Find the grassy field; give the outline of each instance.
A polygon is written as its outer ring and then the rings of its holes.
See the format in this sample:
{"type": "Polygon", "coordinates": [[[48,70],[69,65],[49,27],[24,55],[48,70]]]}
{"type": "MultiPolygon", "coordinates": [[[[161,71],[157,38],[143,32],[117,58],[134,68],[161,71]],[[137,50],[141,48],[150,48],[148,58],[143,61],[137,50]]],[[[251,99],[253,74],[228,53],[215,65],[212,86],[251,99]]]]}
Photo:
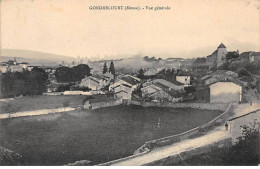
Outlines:
{"type": "MultiPolygon", "coordinates": [[[[9,113],[9,111],[12,113],[22,111],[28,111],[44,109],[50,109],[63,107],[64,102],[69,102],[69,106],[72,107],[76,107],[83,104],[84,97],[85,98],[90,96],[76,95],[66,95],[52,96],[40,95],[38,96],[27,96],[8,101],[9,102],[0,101],[0,113],[9,113]]],[[[96,101],[94,100],[103,101],[107,101],[108,97],[104,95],[93,95],[91,100],[96,101]]]]}
{"type": "Polygon", "coordinates": [[[0,146],[7,148],[21,154],[29,165],[62,165],[81,160],[90,160],[94,164],[105,162],[127,156],[132,155],[135,150],[147,141],[183,132],[205,123],[209,121],[221,113],[220,111],[212,111],[187,108],[183,109],[165,108],[157,108],[155,107],[145,108],[137,106],[117,106],[113,107],[79,112],[75,111],[73,112],[59,113],[47,115],[0,120],[0,146]],[[161,122],[160,128],[157,127],[159,117],[161,122]]]}

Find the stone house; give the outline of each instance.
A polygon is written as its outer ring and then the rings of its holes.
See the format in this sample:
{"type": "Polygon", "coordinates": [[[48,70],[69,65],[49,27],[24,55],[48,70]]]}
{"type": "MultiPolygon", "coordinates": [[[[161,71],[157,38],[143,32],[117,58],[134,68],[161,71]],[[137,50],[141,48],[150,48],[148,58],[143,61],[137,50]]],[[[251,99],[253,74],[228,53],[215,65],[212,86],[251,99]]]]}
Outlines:
{"type": "Polygon", "coordinates": [[[126,75],[121,77],[119,78],[121,79],[117,79],[115,83],[109,86],[109,91],[113,91],[115,87],[116,87],[123,84],[130,86],[131,86],[131,91],[132,91],[136,90],[138,86],[140,83],[140,79],[132,76],[130,75],[126,75]]]}
{"type": "Polygon", "coordinates": [[[169,85],[170,81],[169,83],[165,83],[165,81],[161,79],[162,80],[157,81],[153,81],[153,83],[142,88],[141,87],[142,97],[145,99],[149,98],[151,100],[164,101],[168,101],[173,102],[177,100],[178,101],[182,99],[182,91],[184,90],[175,90],[171,87],[174,85],[169,85]],[[164,83],[164,84],[162,83],[163,81],[164,83]]]}
{"type": "Polygon", "coordinates": [[[185,85],[185,86],[190,85],[190,82],[191,76],[186,76],[182,75],[184,76],[180,75],[177,75],[176,77],[176,81],[177,81],[185,85]]]}
{"type": "Polygon", "coordinates": [[[217,82],[209,86],[210,90],[210,103],[237,103],[242,101],[242,86],[239,85],[235,83],[226,81],[221,81],[223,82],[217,82]]]}
{"type": "Polygon", "coordinates": [[[260,62],[260,52],[252,52],[254,53],[250,53],[249,57],[249,61],[252,62],[260,62]]]}
{"type": "Polygon", "coordinates": [[[129,99],[131,99],[132,93],[132,92],[136,90],[140,83],[140,79],[130,75],[124,75],[126,76],[121,76],[119,80],[118,78],[117,81],[113,84],[109,86],[109,91],[113,91],[116,98],[129,99]]]}
{"type": "Polygon", "coordinates": [[[83,79],[82,79],[80,84],[78,85],[81,87],[87,87],[91,89],[92,90],[100,90],[107,85],[109,85],[110,81],[104,77],[100,75],[96,74],[98,75],[94,75],[92,76],[86,77],[83,79]]]}

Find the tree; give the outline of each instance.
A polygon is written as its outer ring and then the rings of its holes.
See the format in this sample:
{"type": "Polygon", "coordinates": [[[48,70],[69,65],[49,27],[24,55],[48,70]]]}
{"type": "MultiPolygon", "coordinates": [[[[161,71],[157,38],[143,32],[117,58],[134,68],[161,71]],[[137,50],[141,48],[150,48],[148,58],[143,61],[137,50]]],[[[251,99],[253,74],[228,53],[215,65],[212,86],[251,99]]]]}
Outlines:
{"type": "Polygon", "coordinates": [[[61,67],[57,68],[56,73],[55,71],[55,76],[58,82],[73,82],[80,81],[86,76],[90,76],[90,69],[88,65],[84,64],[80,64],[80,65],[75,66],[71,68],[67,67],[61,67]]]}
{"type": "Polygon", "coordinates": [[[247,125],[242,126],[242,136],[237,138],[239,139],[238,140],[234,146],[229,149],[226,155],[226,158],[224,159],[226,164],[231,165],[258,165],[260,161],[260,127],[260,123],[255,121],[251,126],[245,126],[247,125]]]}
{"type": "Polygon", "coordinates": [[[109,73],[113,74],[115,77],[115,69],[113,61],[111,61],[109,71],[109,73]]]}
{"type": "Polygon", "coordinates": [[[240,69],[238,72],[238,76],[240,77],[245,76],[250,76],[249,72],[245,69],[240,69]]]}
{"type": "Polygon", "coordinates": [[[13,92],[14,87],[14,83],[13,74],[12,72],[6,72],[8,73],[3,73],[1,77],[1,97],[5,98],[9,97],[13,97],[14,95],[14,90],[13,92]]]}
{"type": "Polygon", "coordinates": [[[60,67],[58,68],[57,68],[55,72],[55,76],[58,82],[68,82],[72,81],[73,74],[72,73],[71,69],[67,67],[60,67]]]}
{"type": "Polygon", "coordinates": [[[79,64],[79,65],[72,67],[72,72],[73,76],[72,80],[73,82],[77,81],[81,81],[85,76],[90,76],[90,69],[88,65],[84,64],[79,64]]]}
{"type": "Polygon", "coordinates": [[[195,59],[194,64],[197,64],[206,63],[206,58],[204,57],[200,58],[199,56],[197,59],[196,57],[196,61],[195,59]]]}
{"type": "Polygon", "coordinates": [[[144,70],[141,68],[138,73],[137,77],[140,78],[144,78],[144,70]]]}
{"type": "Polygon", "coordinates": [[[107,71],[107,66],[105,61],[103,69],[103,73],[104,75],[107,71]]]}
{"type": "Polygon", "coordinates": [[[31,81],[31,87],[30,85],[32,93],[32,94],[37,95],[39,95],[46,91],[46,86],[48,78],[48,76],[46,72],[42,69],[37,67],[34,67],[30,73],[31,81]]]}
{"type": "Polygon", "coordinates": [[[14,82],[14,89],[13,87],[14,96],[18,96],[26,94],[24,93],[26,90],[26,85],[25,87],[26,83],[25,85],[25,79],[23,79],[23,76],[21,72],[15,72],[14,74],[13,72],[14,82]]]}

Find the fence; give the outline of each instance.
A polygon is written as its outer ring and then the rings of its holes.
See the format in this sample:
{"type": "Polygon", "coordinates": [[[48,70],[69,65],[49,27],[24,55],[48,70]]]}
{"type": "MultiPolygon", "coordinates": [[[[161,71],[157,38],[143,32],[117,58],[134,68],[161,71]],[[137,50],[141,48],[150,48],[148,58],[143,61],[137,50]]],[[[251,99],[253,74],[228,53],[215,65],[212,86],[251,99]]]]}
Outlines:
{"type": "Polygon", "coordinates": [[[223,124],[227,119],[233,111],[233,107],[232,102],[228,107],[225,112],[215,118],[209,122],[198,127],[192,129],[183,133],[175,135],[162,138],[146,142],[145,143],[144,145],[137,149],[134,153],[135,154],[141,153],[142,152],[146,150],[147,148],[151,150],[157,147],[160,147],[172,144],[176,142],[178,142],[185,139],[190,138],[194,136],[204,134],[201,132],[203,132],[207,131],[211,129],[215,126],[223,124]]]}

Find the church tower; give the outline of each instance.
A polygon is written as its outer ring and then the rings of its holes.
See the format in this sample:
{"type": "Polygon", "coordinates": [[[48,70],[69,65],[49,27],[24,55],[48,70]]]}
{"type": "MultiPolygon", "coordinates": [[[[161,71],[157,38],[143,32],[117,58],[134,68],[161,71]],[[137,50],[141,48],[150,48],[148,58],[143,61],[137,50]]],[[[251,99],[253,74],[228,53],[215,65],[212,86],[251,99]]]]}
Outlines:
{"type": "Polygon", "coordinates": [[[222,43],[218,46],[217,51],[217,67],[218,67],[225,63],[226,59],[227,50],[226,49],[225,45],[222,43]]]}

